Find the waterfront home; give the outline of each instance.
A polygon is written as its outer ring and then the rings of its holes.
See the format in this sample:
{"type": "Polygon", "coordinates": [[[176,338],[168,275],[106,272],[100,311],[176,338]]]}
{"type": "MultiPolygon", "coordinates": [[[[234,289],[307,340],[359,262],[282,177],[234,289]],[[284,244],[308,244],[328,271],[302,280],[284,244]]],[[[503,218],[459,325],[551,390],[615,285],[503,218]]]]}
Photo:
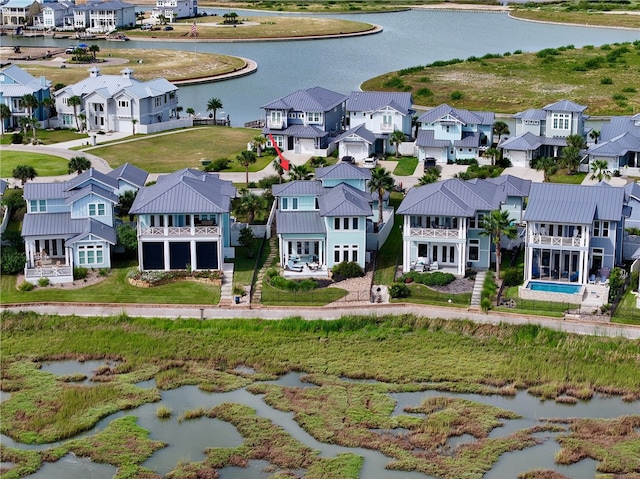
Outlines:
{"type": "Polygon", "coordinates": [[[586,138],[588,131],[585,127],[585,120],[589,117],[583,113],[588,107],[566,100],[562,100],[546,106],[541,109],[531,109],[515,114],[515,133],[513,137],[500,141],[498,148],[502,150],[505,158],[509,159],[514,167],[529,167],[531,161],[541,157],[558,158],[566,144],[566,137],[572,135],[580,135],[586,138]]]}
{"type": "Polygon", "coordinates": [[[501,205],[501,210],[507,210],[509,213],[509,217],[514,224],[519,225],[523,225],[523,217],[532,182],[533,181],[506,174],[493,178],[487,178],[487,181],[493,184],[498,185],[503,187],[507,195],[505,203],[501,205]]]}
{"type": "Polygon", "coordinates": [[[48,183],[28,182],[24,185],[24,198],[28,207],[22,225],[22,236],[25,242],[27,261],[25,268],[25,280],[34,283],[44,276],[52,283],[73,282],[73,267],[98,268],[111,268],[111,250],[117,239],[114,217],[114,208],[118,204],[120,187],[118,175],[104,174],[91,168],[69,181],[48,183]]]}
{"type": "Polygon", "coordinates": [[[436,162],[440,164],[454,163],[460,160],[469,160],[478,158],[483,150],[490,146],[493,142],[493,124],[495,120],[495,114],[491,112],[470,111],[456,108],[443,104],[424,113],[417,119],[419,126],[416,142],[418,160],[423,161],[427,158],[435,158],[436,162]]]}
{"type": "Polygon", "coordinates": [[[5,131],[20,127],[19,120],[29,115],[29,109],[24,105],[23,98],[26,95],[34,95],[40,105],[32,111],[34,117],[40,122],[47,120],[47,110],[41,105],[45,99],[50,98],[50,90],[51,82],[44,77],[36,78],[16,65],[10,65],[0,71],[0,102],[8,106],[12,115],[9,118],[3,119],[5,131]]]}
{"type": "Polygon", "coordinates": [[[373,226],[378,217],[377,194],[372,195],[368,189],[368,183],[371,178],[371,170],[340,162],[335,165],[316,169],[316,179],[295,181],[273,186],[272,192],[276,198],[276,222],[280,256],[279,260],[287,275],[298,273],[327,276],[329,270],[336,264],[346,261],[357,262],[363,269],[369,260],[369,253],[383,244],[393,224],[393,209],[388,207],[388,193],[383,199],[383,226],[377,229],[373,226]]]}
{"type": "Polygon", "coordinates": [[[198,13],[198,5],[197,0],[156,0],[156,5],[151,12],[151,19],[155,22],[159,23],[163,16],[168,22],[173,23],[176,19],[197,17],[198,13]]]}
{"type": "Polygon", "coordinates": [[[177,118],[178,94],[178,87],[163,78],[146,81],[137,80],[132,69],[128,68],[123,69],[120,75],[102,75],[99,68],[93,66],[89,71],[89,77],[77,83],[65,87],[55,92],[54,96],[58,115],[57,126],[64,128],[82,128],[77,116],[82,112],[86,117],[86,129],[90,131],[107,131],[137,133],[152,133],[180,127],[192,126],[192,118],[177,118]],[[81,105],[75,107],[69,104],[70,97],[80,97],[81,105]]]}
{"type": "Polygon", "coordinates": [[[230,244],[230,218],[231,200],[236,194],[236,189],[230,181],[221,180],[217,174],[190,169],[184,169],[173,173],[159,176],[155,184],[141,188],[138,193],[130,211],[131,215],[137,215],[138,254],[140,270],[198,270],[221,269],[225,257],[234,258],[234,250],[230,244]]]}
{"type": "Polygon", "coordinates": [[[42,3],[36,0],[11,0],[1,5],[2,19],[2,26],[22,27],[26,25],[32,25],[34,17],[40,14],[42,7],[42,3]]]}
{"type": "Polygon", "coordinates": [[[90,2],[73,7],[74,29],[85,30],[90,33],[107,33],[118,28],[129,27],[134,27],[136,20],[135,9],[135,5],[116,0],[103,2],[90,2]]]}
{"type": "Polygon", "coordinates": [[[345,127],[348,133],[341,136],[339,142],[339,153],[341,157],[347,155],[358,159],[373,155],[384,155],[389,152],[395,152],[395,147],[389,140],[395,131],[400,131],[405,134],[407,149],[406,153],[413,154],[414,144],[408,141],[412,136],[412,117],[415,112],[411,93],[405,92],[376,92],[352,91],[346,103],[346,112],[345,127]]]}
{"type": "MultiPolygon", "coordinates": [[[[71,2],[61,2],[47,3],[43,5],[41,17],[41,26],[46,29],[73,29],[73,8],[76,6],[71,2]]],[[[36,17],[38,20],[40,17],[36,17]]]]}
{"type": "Polygon", "coordinates": [[[271,135],[277,146],[283,151],[291,151],[297,154],[306,154],[318,156],[328,156],[333,151],[334,145],[332,140],[341,130],[346,96],[317,86],[297,91],[275,100],[261,107],[265,112],[266,119],[263,134],[267,137],[269,146],[273,146],[269,137],[271,135]]]}
{"type": "Polygon", "coordinates": [[[605,160],[608,165],[608,170],[612,173],[617,171],[624,175],[635,176],[640,176],[640,113],[630,117],[626,116],[615,116],[602,126],[599,143],[591,145],[587,151],[589,158],[589,169],[595,160],[605,160]]]}
{"type": "Polygon", "coordinates": [[[424,271],[443,270],[463,277],[467,269],[472,268],[478,270],[488,269],[491,264],[491,237],[483,235],[482,219],[492,211],[501,209],[506,204],[509,195],[514,196],[516,191],[507,191],[504,184],[494,183],[480,179],[465,181],[454,178],[426,185],[411,188],[397,210],[403,217],[402,231],[403,245],[402,269],[404,273],[411,270],[424,271]]]}

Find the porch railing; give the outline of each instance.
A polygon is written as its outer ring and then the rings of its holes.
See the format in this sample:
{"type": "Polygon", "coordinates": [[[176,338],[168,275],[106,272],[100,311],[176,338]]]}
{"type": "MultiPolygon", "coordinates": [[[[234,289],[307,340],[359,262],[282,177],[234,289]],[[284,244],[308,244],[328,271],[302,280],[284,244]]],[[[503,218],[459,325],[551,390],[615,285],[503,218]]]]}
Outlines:
{"type": "Polygon", "coordinates": [[[550,236],[546,236],[538,234],[533,234],[533,244],[547,245],[560,246],[584,246],[583,238],[576,236],[570,237],[550,236]]]}
{"type": "Polygon", "coordinates": [[[436,228],[415,228],[413,227],[409,229],[409,235],[413,237],[436,238],[452,238],[461,239],[462,237],[458,229],[436,228]]]}
{"type": "Polygon", "coordinates": [[[144,236],[218,236],[221,234],[221,230],[219,226],[198,226],[192,227],[188,226],[186,227],[150,227],[141,229],[141,235],[144,236]]]}
{"type": "Polygon", "coordinates": [[[25,268],[25,277],[28,278],[54,277],[61,276],[72,276],[73,272],[72,267],[67,265],[59,266],[52,265],[50,266],[46,266],[31,268],[25,268]]]}

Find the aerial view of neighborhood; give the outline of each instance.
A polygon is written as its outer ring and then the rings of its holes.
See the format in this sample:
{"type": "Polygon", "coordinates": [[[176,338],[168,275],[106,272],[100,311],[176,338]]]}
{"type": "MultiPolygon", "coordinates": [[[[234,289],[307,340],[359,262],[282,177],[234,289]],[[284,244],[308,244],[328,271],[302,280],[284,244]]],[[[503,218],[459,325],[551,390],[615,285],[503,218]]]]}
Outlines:
{"type": "Polygon", "coordinates": [[[309,0],[139,0],[7,0],[0,3],[0,478],[5,479],[636,479],[640,477],[640,6],[639,0],[561,0],[552,2],[309,0]]]}

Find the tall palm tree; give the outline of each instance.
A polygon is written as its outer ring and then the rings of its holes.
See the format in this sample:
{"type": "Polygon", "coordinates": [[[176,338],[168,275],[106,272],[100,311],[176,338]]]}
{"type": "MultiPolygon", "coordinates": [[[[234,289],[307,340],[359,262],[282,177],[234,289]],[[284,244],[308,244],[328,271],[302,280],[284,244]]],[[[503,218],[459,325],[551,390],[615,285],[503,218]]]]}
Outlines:
{"type": "Polygon", "coordinates": [[[45,110],[47,122],[47,126],[45,127],[49,128],[50,124],[50,119],[52,111],[55,106],[55,102],[52,98],[48,97],[44,98],[41,104],[45,110]]]}
{"type": "Polygon", "coordinates": [[[70,159],[68,165],[68,173],[78,172],[77,173],[79,176],[82,172],[91,168],[91,161],[86,158],[87,157],[81,156],[75,156],[70,159]]]}
{"type": "Polygon", "coordinates": [[[241,192],[241,196],[234,201],[234,213],[238,215],[247,215],[248,224],[254,223],[256,212],[262,212],[265,210],[267,203],[266,199],[262,196],[257,195],[244,188],[241,192]]]}
{"type": "Polygon", "coordinates": [[[258,135],[253,138],[252,142],[256,149],[257,156],[260,157],[262,156],[262,151],[267,142],[266,138],[262,135],[258,135]]]}
{"type": "Polygon", "coordinates": [[[85,131],[87,127],[87,121],[86,123],[87,118],[85,113],[79,113],[78,116],[79,122],[80,120],[81,131],[85,131]]]}
{"type": "Polygon", "coordinates": [[[100,47],[97,45],[93,44],[89,46],[88,50],[92,53],[93,59],[95,62],[96,60],[96,53],[100,51],[100,47]]]}
{"type": "Polygon", "coordinates": [[[418,185],[422,186],[423,185],[434,183],[438,181],[441,175],[440,169],[435,168],[429,168],[423,175],[419,180],[418,185]]]}
{"type": "Polygon", "coordinates": [[[33,180],[37,176],[37,172],[32,166],[28,165],[17,165],[12,171],[12,176],[16,179],[21,180],[23,188],[27,180],[33,180]]]}
{"type": "Polygon", "coordinates": [[[194,108],[190,107],[188,107],[185,111],[190,117],[194,116],[195,112],[194,108]]]}
{"type": "Polygon", "coordinates": [[[245,168],[246,182],[247,186],[249,182],[248,176],[248,172],[250,165],[255,164],[257,160],[256,155],[251,151],[247,150],[243,150],[240,154],[237,155],[236,160],[245,168]]]}
{"type": "Polygon", "coordinates": [[[9,119],[12,115],[11,110],[9,106],[1,102],[0,107],[0,127],[1,137],[4,137],[5,129],[5,120],[9,119]]]}
{"type": "Polygon", "coordinates": [[[30,118],[25,116],[22,116],[18,118],[18,123],[19,125],[24,138],[26,139],[27,131],[30,126],[30,118]]]}
{"type": "Polygon", "coordinates": [[[289,173],[291,180],[309,180],[313,176],[313,172],[311,170],[305,163],[301,165],[294,165],[290,168],[289,173]]]}
{"type": "Polygon", "coordinates": [[[213,113],[213,119],[214,125],[217,124],[216,118],[217,112],[218,110],[223,108],[223,106],[222,102],[219,98],[215,97],[213,97],[208,100],[206,110],[208,111],[212,111],[213,113]]]}
{"type": "Polygon", "coordinates": [[[67,103],[70,106],[72,106],[77,130],[80,131],[80,127],[78,119],[78,115],[77,106],[81,106],[82,102],[81,98],[79,96],[75,95],[68,98],[67,103]]]}
{"type": "MultiPolygon", "coordinates": [[[[21,101],[24,106],[27,110],[27,115],[30,120],[35,117],[35,110],[39,107],[40,103],[35,95],[31,94],[27,94],[21,97],[21,101]]],[[[32,136],[35,140],[36,136],[36,133],[37,121],[29,121],[32,131],[32,136]]]]}
{"type": "Polygon", "coordinates": [[[137,192],[133,190],[126,190],[123,194],[119,196],[119,201],[117,207],[120,217],[125,217],[123,216],[129,215],[130,221],[133,221],[132,215],[128,214],[132,206],[137,194],[137,192]]]}
{"type": "Polygon", "coordinates": [[[589,135],[591,139],[592,138],[594,140],[595,144],[598,144],[598,140],[600,136],[600,131],[596,130],[592,130],[589,135]]]}
{"type": "Polygon", "coordinates": [[[541,157],[536,160],[534,164],[534,168],[538,171],[542,170],[544,175],[544,182],[549,182],[551,176],[555,174],[558,171],[559,167],[557,163],[553,158],[547,157],[541,157]]]}
{"type": "Polygon", "coordinates": [[[499,279],[500,277],[501,251],[500,241],[503,235],[510,239],[515,239],[517,236],[517,229],[515,225],[513,225],[507,210],[498,210],[500,209],[491,211],[489,215],[484,216],[482,222],[481,226],[483,230],[479,233],[483,236],[489,236],[495,247],[496,263],[496,274],[499,279]]]}
{"type": "Polygon", "coordinates": [[[577,135],[569,135],[566,139],[568,145],[562,149],[562,165],[567,168],[568,174],[572,174],[577,170],[580,163],[580,159],[581,151],[587,146],[583,136],[575,134],[577,135]]]}
{"type": "Polygon", "coordinates": [[[132,135],[135,136],[136,134],[136,125],[138,122],[138,120],[137,119],[133,119],[131,120],[132,126],[132,135]]]}
{"type": "Polygon", "coordinates": [[[384,221],[383,216],[383,199],[386,191],[391,191],[395,185],[395,181],[389,172],[389,171],[381,167],[376,167],[371,172],[371,178],[368,185],[369,191],[377,193],[378,197],[378,220],[377,224],[379,228],[384,221]]]}
{"type": "Polygon", "coordinates": [[[389,139],[390,143],[395,146],[395,156],[397,159],[400,155],[399,154],[399,148],[401,144],[401,143],[405,141],[405,135],[402,131],[396,130],[392,133],[392,134],[389,139]]]}
{"type": "Polygon", "coordinates": [[[589,179],[600,181],[604,179],[610,180],[612,175],[611,172],[608,168],[608,162],[605,160],[594,160],[591,164],[591,168],[592,174],[589,179]]]}
{"type": "Polygon", "coordinates": [[[499,152],[497,148],[491,147],[485,151],[485,156],[491,158],[491,166],[495,165],[495,161],[499,154],[499,152]]]}
{"type": "Polygon", "coordinates": [[[272,165],[273,167],[279,177],[279,182],[281,185],[283,179],[284,171],[285,171],[281,164],[280,158],[278,157],[277,157],[273,160],[272,165]]]}
{"type": "Polygon", "coordinates": [[[508,125],[503,121],[499,120],[495,122],[494,123],[492,129],[494,135],[498,135],[498,141],[495,143],[499,145],[501,141],[503,135],[509,135],[510,133],[508,125]]]}

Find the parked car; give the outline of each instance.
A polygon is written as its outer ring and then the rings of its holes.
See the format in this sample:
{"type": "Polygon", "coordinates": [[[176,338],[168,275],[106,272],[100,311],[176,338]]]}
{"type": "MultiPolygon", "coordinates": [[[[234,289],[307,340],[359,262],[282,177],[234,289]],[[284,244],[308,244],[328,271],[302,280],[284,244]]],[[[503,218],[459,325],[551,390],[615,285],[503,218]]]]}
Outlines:
{"type": "Polygon", "coordinates": [[[164,26],[162,30],[167,31],[172,31],[173,29],[173,27],[171,26],[164,26]]]}
{"type": "Polygon", "coordinates": [[[363,167],[368,168],[375,168],[377,164],[377,159],[374,155],[373,157],[368,157],[364,159],[363,163],[363,167]]]}
{"type": "Polygon", "coordinates": [[[144,24],[139,28],[142,30],[150,30],[152,29],[152,25],[150,24],[144,24]]]}
{"type": "Polygon", "coordinates": [[[427,157],[424,161],[424,170],[425,172],[428,170],[436,167],[436,163],[437,163],[436,159],[431,157],[427,157]]]}
{"type": "Polygon", "coordinates": [[[354,164],[355,162],[355,160],[353,156],[350,156],[346,155],[348,156],[343,156],[341,160],[342,162],[347,163],[354,164]]]}

